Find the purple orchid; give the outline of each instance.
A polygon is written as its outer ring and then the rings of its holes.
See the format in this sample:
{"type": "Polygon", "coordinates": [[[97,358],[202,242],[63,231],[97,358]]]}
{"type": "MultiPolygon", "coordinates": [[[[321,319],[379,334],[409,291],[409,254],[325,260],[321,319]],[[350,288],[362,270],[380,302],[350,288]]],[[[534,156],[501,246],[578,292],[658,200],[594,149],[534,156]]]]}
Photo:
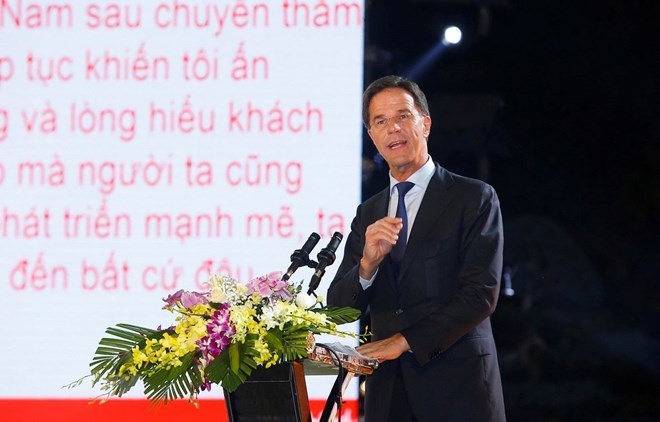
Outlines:
{"type": "Polygon", "coordinates": [[[228,304],[222,304],[219,309],[214,312],[210,320],[207,324],[207,329],[208,335],[197,341],[203,356],[209,362],[222,353],[229,345],[233,336],[236,332],[235,328],[230,323],[230,313],[228,304]]]}

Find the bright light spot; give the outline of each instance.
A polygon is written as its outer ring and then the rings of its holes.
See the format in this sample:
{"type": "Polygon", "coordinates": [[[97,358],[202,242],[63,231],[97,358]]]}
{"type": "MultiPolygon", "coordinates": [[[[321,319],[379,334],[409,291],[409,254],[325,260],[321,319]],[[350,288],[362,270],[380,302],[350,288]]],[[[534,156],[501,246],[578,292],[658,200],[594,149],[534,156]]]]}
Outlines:
{"type": "Polygon", "coordinates": [[[443,43],[446,45],[455,45],[461,42],[462,37],[462,33],[460,29],[456,26],[449,26],[444,30],[443,39],[443,43]]]}

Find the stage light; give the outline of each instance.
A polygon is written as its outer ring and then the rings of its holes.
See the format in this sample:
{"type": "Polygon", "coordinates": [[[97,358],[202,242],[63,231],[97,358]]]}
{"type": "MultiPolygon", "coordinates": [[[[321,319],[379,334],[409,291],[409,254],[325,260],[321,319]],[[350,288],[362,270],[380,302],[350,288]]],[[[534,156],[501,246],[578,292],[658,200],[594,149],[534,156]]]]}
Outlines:
{"type": "Polygon", "coordinates": [[[456,45],[460,43],[462,39],[462,32],[460,28],[456,26],[449,26],[444,29],[442,41],[443,45],[456,45]]]}
{"type": "Polygon", "coordinates": [[[402,74],[410,79],[415,79],[428,70],[428,69],[444,52],[460,43],[463,37],[461,29],[455,25],[445,27],[445,28],[437,39],[436,44],[431,47],[423,56],[406,71],[402,74]]]}

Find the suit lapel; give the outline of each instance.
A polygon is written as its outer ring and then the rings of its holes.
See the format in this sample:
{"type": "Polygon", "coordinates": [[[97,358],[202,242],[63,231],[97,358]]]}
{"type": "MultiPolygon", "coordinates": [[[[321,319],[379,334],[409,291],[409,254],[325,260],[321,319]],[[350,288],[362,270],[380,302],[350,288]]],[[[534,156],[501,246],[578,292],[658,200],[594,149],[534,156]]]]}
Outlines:
{"type": "Polygon", "coordinates": [[[386,216],[388,211],[389,201],[389,188],[386,188],[375,196],[368,209],[365,209],[365,215],[368,220],[366,225],[369,225],[382,218],[386,216]]]}
{"type": "Polygon", "coordinates": [[[403,275],[410,263],[415,252],[418,251],[425,234],[434,224],[440,217],[450,202],[450,197],[447,190],[454,182],[453,178],[441,167],[436,162],[436,171],[434,175],[431,179],[424,195],[409,238],[407,244],[406,251],[401,266],[399,278],[403,275]]]}

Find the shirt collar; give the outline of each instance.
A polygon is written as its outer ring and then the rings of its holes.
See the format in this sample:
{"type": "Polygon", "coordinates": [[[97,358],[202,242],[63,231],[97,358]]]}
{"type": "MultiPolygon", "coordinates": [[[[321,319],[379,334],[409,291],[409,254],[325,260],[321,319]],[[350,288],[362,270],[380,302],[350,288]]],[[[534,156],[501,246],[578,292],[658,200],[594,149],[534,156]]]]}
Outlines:
{"type": "MultiPolygon", "coordinates": [[[[430,180],[435,172],[436,171],[434,162],[429,154],[428,158],[423,166],[414,173],[406,180],[415,184],[415,187],[419,187],[425,190],[429,184],[430,180]]],[[[394,178],[390,171],[389,175],[390,183],[390,195],[392,195],[395,189],[395,185],[400,182],[394,178]]]]}

